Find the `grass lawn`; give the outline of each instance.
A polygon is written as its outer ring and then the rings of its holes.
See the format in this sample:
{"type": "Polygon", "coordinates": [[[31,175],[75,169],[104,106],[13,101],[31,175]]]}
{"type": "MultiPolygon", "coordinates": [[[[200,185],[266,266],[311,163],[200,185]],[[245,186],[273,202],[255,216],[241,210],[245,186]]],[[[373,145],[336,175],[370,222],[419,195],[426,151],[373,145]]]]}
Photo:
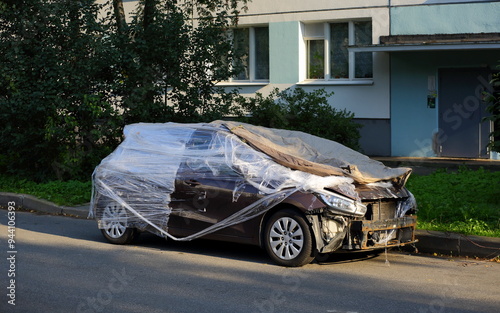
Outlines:
{"type": "Polygon", "coordinates": [[[470,235],[500,237],[500,172],[490,172],[482,169],[475,171],[463,168],[455,172],[438,171],[430,175],[422,176],[412,175],[407,184],[408,189],[415,195],[418,207],[418,228],[422,229],[455,232],[470,235]]]}
{"type": "Polygon", "coordinates": [[[74,206],[76,205],[90,202],[92,185],[90,181],[85,182],[75,181],[69,181],[65,182],[57,181],[53,181],[45,183],[37,183],[28,180],[15,178],[10,176],[0,175],[0,191],[5,192],[9,192],[32,195],[38,198],[47,200],[59,205],[68,206],[74,206]]]}
{"type": "MultiPolygon", "coordinates": [[[[500,237],[500,172],[490,172],[483,170],[474,171],[463,168],[456,172],[439,171],[427,176],[412,175],[409,180],[407,186],[416,197],[419,210],[418,215],[419,220],[418,229],[458,232],[463,234],[496,237],[500,237]]],[[[25,180],[21,180],[0,174],[0,191],[28,194],[51,201],[59,205],[71,206],[89,202],[91,195],[91,181],[84,182],[74,181],[62,182],[56,181],[40,184],[25,180]]]]}

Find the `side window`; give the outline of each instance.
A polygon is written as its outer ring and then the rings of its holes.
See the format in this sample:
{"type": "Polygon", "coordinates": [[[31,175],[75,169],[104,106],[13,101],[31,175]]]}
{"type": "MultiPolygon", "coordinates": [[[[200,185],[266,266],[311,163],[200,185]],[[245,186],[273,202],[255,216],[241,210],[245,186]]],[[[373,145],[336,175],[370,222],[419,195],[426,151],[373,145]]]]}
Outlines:
{"type": "Polygon", "coordinates": [[[226,153],[225,148],[221,141],[221,139],[216,132],[209,130],[197,130],[192,134],[190,141],[186,144],[185,153],[185,157],[179,169],[177,177],[182,178],[187,178],[191,179],[200,178],[210,178],[217,177],[221,179],[227,178],[240,177],[226,162],[226,153]]]}
{"type": "Polygon", "coordinates": [[[191,179],[198,177],[206,177],[211,171],[206,162],[213,137],[213,132],[202,130],[196,130],[192,135],[190,139],[186,144],[185,149],[184,158],[178,171],[178,177],[184,177],[191,179]]]}

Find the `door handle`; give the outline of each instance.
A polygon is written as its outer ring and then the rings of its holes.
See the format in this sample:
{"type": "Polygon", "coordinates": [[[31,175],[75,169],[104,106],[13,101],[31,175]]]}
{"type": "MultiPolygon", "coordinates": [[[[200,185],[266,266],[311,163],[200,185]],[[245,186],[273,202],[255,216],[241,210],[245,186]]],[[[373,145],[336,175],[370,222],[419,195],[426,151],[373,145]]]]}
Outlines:
{"type": "Polygon", "coordinates": [[[195,180],[189,180],[185,181],[186,184],[192,187],[198,186],[202,184],[201,183],[195,180]]]}

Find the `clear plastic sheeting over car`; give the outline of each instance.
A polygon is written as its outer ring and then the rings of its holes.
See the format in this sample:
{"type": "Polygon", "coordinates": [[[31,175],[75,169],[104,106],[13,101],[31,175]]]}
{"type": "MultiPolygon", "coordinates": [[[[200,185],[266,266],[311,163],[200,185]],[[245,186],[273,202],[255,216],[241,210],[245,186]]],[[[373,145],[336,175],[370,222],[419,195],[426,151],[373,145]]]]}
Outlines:
{"type": "MultiPolygon", "coordinates": [[[[417,205],[416,200],[412,193],[408,191],[409,197],[404,200],[398,202],[396,212],[395,218],[401,218],[405,216],[408,211],[417,209],[417,205]]],[[[379,237],[377,240],[374,240],[375,244],[380,245],[387,244],[390,240],[394,238],[397,232],[396,228],[390,230],[386,230],[384,236],[379,237]]]]}
{"type": "MultiPolygon", "coordinates": [[[[176,240],[191,240],[229,226],[241,223],[263,213],[278,204],[291,194],[298,191],[321,193],[326,188],[336,188],[356,202],[359,198],[354,186],[354,179],[348,175],[316,175],[308,172],[292,169],[278,163],[270,156],[252,147],[233,133],[224,123],[196,124],[178,124],[174,123],[156,124],[139,123],[126,126],[124,132],[125,139],[115,151],[103,160],[93,173],[93,192],[90,215],[96,219],[100,228],[104,228],[108,220],[104,220],[106,207],[111,204],[118,205],[126,209],[126,227],[151,230],[160,235],[176,240]],[[215,177],[220,180],[229,179],[237,181],[232,192],[232,201],[237,201],[247,185],[259,189],[260,199],[231,215],[203,230],[187,237],[177,238],[168,233],[168,223],[179,182],[186,184],[197,184],[193,177],[200,178],[215,177]]],[[[203,201],[206,194],[194,195],[203,201]]]]}

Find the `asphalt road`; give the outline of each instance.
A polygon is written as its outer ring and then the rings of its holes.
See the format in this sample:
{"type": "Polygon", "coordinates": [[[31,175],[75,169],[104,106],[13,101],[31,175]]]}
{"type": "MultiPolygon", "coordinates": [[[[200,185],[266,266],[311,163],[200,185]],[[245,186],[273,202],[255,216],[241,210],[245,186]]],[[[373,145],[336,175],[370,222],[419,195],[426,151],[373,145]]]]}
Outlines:
{"type": "Polygon", "coordinates": [[[94,221],[21,212],[8,216],[7,210],[0,210],[0,291],[0,312],[251,312],[340,312],[344,313],[397,312],[497,312],[500,307],[500,264],[478,260],[446,259],[397,253],[374,255],[336,256],[321,264],[315,263],[299,268],[283,268],[271,263],[264,252],[256,247],[206,241],[178,243],[143,234],[134,245],[118,246],[105,243],[94,221]]]}

